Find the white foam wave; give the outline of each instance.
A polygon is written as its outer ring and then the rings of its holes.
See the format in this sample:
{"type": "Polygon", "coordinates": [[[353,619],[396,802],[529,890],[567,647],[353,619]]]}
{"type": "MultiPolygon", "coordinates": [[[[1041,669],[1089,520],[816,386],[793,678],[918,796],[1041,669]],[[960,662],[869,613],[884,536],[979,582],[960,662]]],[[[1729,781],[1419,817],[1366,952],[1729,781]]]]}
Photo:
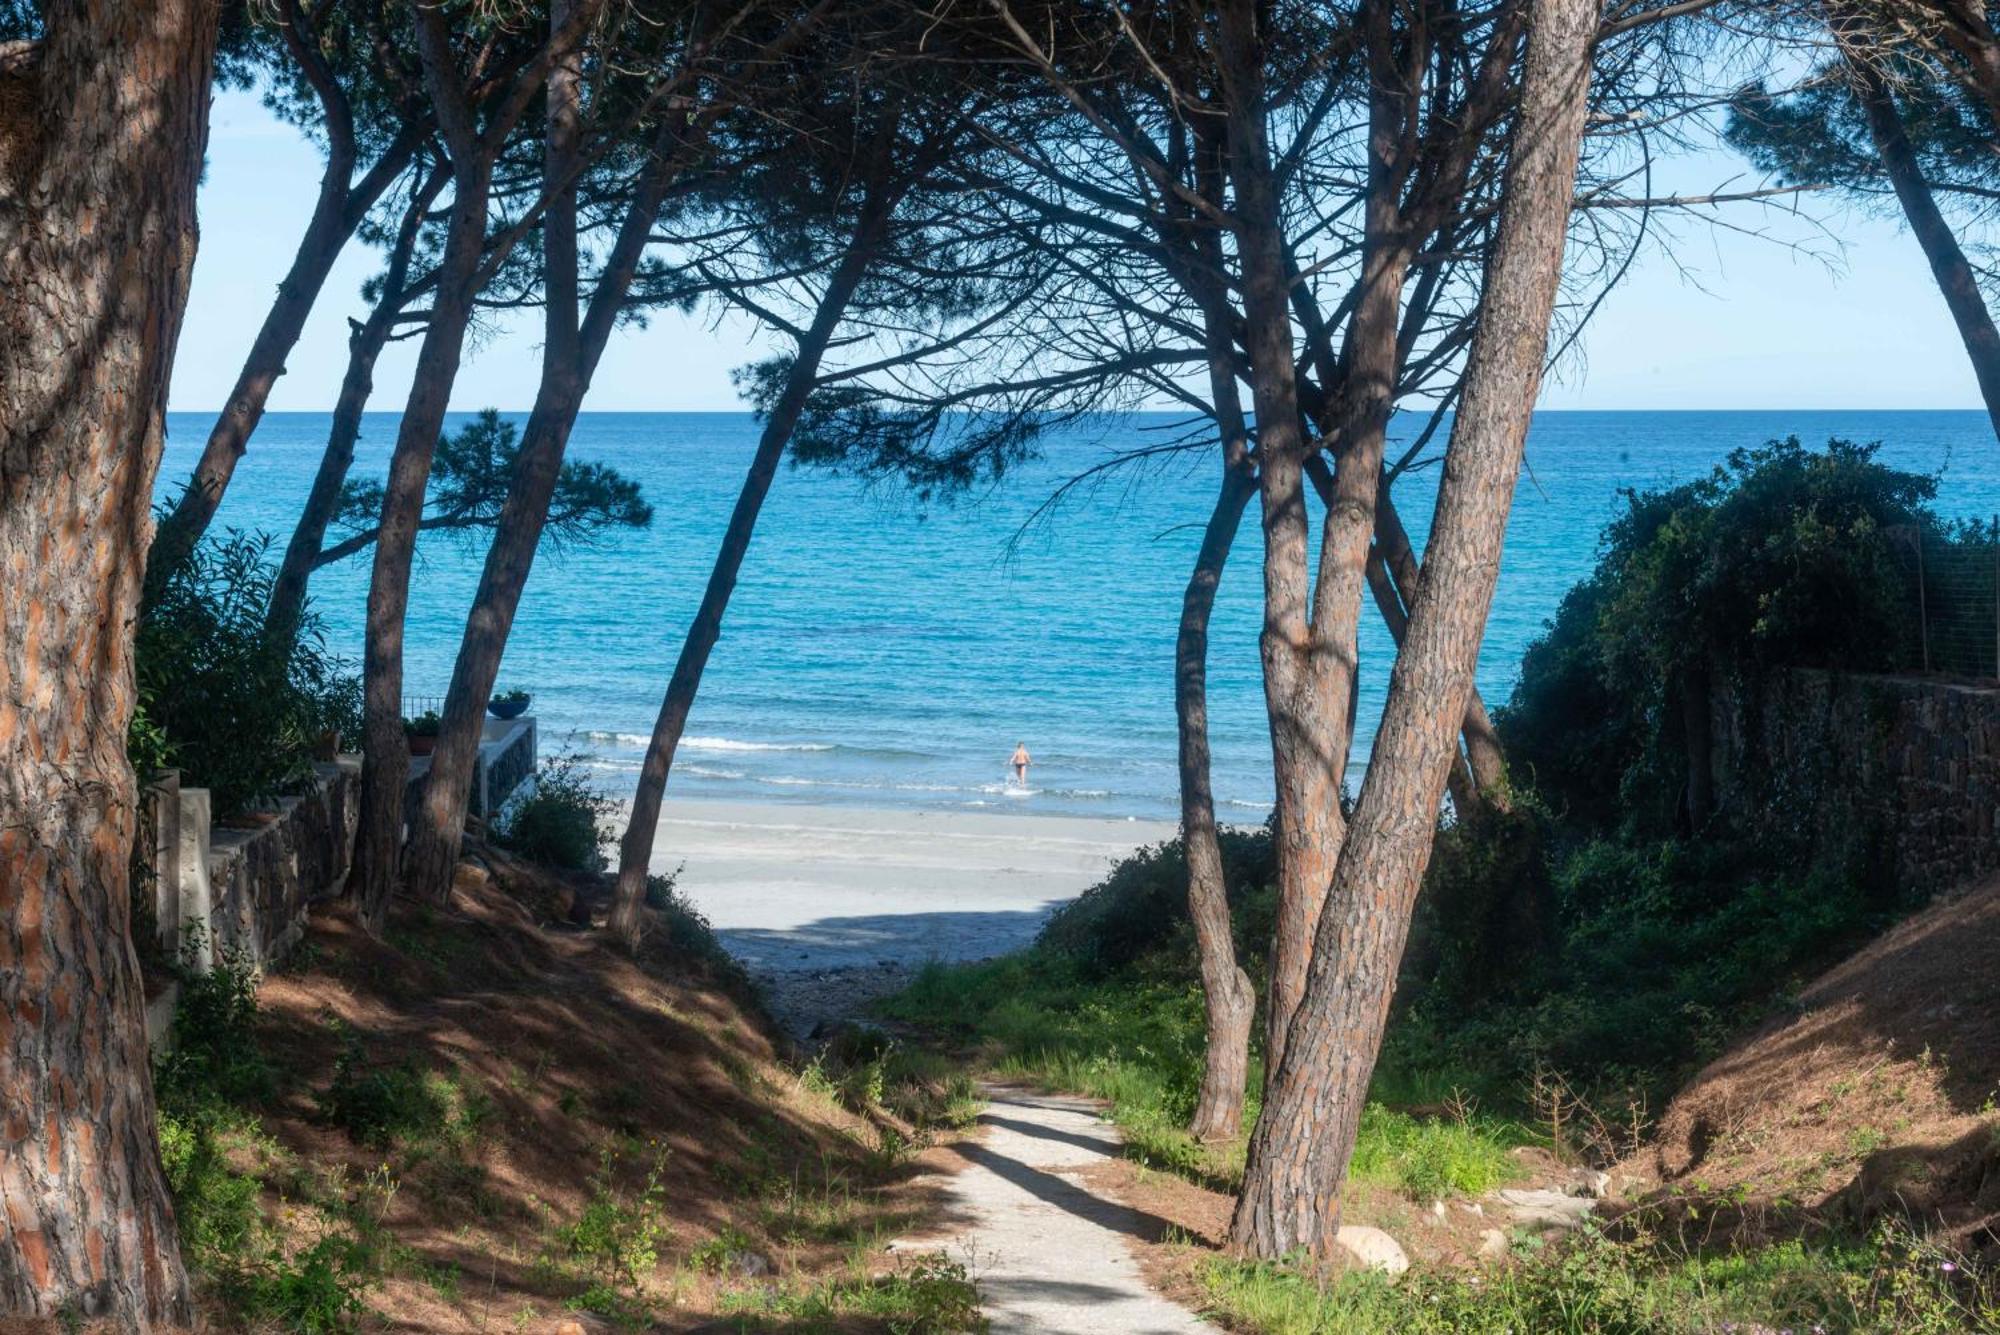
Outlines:
{"type": "Polygon", "coordinates": [[[708,752],[821,752],[835,750],[833,744],[811,743],[766,743],[716,737],[686,737],[680,743],[681,749],[708,752]]]}

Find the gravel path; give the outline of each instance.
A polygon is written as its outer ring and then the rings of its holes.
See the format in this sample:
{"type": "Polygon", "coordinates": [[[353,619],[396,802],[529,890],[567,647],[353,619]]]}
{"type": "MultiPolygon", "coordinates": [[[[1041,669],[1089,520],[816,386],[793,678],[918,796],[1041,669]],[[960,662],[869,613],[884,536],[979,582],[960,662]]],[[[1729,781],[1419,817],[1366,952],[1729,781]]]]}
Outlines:
{"type": "MultiPolygon", "coordinates": [[[[994,1335],[1214,1335],[1214,1328],[1150,1290],[1128,1244],[1148,1223],[1140,1214],[1094,1193],[1077,1174],[1119,1154],[1118,1136],[1085,1100],[992,1087],[980,1139],[957,1148],[967,1166],[949,1180],[946,1207],[955,1224],[941,1245],[950,1256],[965,1261],[980,1288],[994,1335]]],[[[934,1238],[903,1245],[906,1250],[938,1251],[941,1241],[934,1238]]]]}

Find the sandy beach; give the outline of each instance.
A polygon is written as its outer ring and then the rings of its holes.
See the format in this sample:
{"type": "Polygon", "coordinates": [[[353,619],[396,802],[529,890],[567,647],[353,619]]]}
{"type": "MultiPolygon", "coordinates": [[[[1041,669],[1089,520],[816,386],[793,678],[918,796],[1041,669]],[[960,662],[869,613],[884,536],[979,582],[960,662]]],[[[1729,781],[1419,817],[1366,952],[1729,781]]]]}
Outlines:
{"type": "Polygon", "coordinates": [[[679,871],[679,890],[710,919],[724,943],[764,984],[777,1017],[801,1037],[824,1019],[839,1018],[929,960],[977,960],[1016,949],[1030,941],[1051,909],[1099,881],[1112,864],[1138,847],[1173,837],[1175,828],[1164,822],[925,810],[766,805],[680,800],[665,804],[653,861],[655,872],[679,871]]]}

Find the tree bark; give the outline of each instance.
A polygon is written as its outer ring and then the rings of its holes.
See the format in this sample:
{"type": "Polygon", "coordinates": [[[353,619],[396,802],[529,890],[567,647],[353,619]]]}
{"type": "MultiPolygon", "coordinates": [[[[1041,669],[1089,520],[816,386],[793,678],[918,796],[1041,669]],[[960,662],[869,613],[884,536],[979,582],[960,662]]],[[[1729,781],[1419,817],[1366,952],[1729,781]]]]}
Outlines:
{"type": "Polygon", "coordinates": [[[1880,159],[1959,332],[1996,434],[2000,436],[2000,337],[1973,270],[1952,229],[1939,210],[1911,146],[1892,92],[1864,49],[1855,50],[1859,35],[1842,31],[1840,43],[1880,159]]]}
{"type": "Polygon", "coordinates": [[[697,614],[688,629],[642,762],[627,829],[621,841],[619,872],[608,927],[633,949],[640,940],[647,877],[667,779],[709,656],[720,636],[723,618],[779,462],[816,383],[821,361],[882,239],[893,206],[879,178],[856,223],[855,232],[820,297],[814,318],[799,340],[786,383],[766,417],[759,442],[720,545],[697,614]]]}
{"type": "Polygon", "coordinates": [[[406,127],[358,182],[352,177],[356,162],[355,133],[347,98],[320,57],[306,18],[292,0],[280,29],[319,99],[329,154],[313,210],[301,242],[187,484],[158,530],[148,564],[147,595],[151,599],[193,551],[210,524],[276,384],[339,255],[372,208],[411,161],[425,137],[418,127],[406,127]]]}
{"type": "Polygon", "coordinates": [[[1307,444],[1300,420],[1289,302],[1290,281],[1266,128],[1264,84],[1256,5],[1250,0],[1232,0],[1221,7],[1218,32],[1227,105],[1229,171],[1235,188],[1237,247],[1242,276],[1245,346],[1251,369],[1264,540],[1264,617],[1260,649],[1274,760],[1278,900],[1267,1001],[1271,1018],[1266,1063],[1280,1059],[1285,1035],[1277,1016],[1288,1016],[1302,994],[1316,923],[1343,833],[1339,794],[1346,755],[1334,751],[1346,702],[1333,696],[1327,649],[1315,639],[1309,608],[1309,526],[1302,478],[1307,444]]]}
{"type": "Polygon", "coordinates": [[[1214,811],[1206,694],[1208,631],[1218,585],[1248,501],[1257,491],[1255,466],[1236,382],[1232,342],[1218,320],[1209,319],[1211,397],[1223,438],[1223,480],[1185,591],[1176,647],[1176,700],[1183,846],[1188,870],[1188,900],[1203,988],[1206,1017],[1204,1071],[1190,1131],[1200,1141],[1229,1141],[1240,1132],[1249,1068],[1249,1051],[1257,997],[1236,956],[1232,921],[1214,811]]]}
{"type": "Polygon", "coordinates": [[[295,636],[304,611],[309,580],[320,564],[326,532],[339,508],[340,497],[352,464],[363,415],[374,388],[373,369],[410,297],[408,269],[424,218],[449,176],[442,168],[433,171],[408,203],[392,245],[380,295],[367,319],[350,330],[348,363],[331,418],[328,441],[307,500],[296,523],[274,582],[265,620],[266,635],[288,641],[295,636]]]}
{"type": "MultiPolygon", "coordinates": [[[[1504,749],[1477,685],[1470,690],[1462,731],[1466,762],[1478,803],[1502,812],[1512,810],[1512,799],[1508,789],[1504,749]]],[[[1385,475],[1376,507],[1376,537],[1385,568],[1405,609],[1414,600],[1422,567],[1397,510],[1385,475]]]]}
{"type": "Polygon", "coordinates": [[[460,362],[476,296],[494,162],[505,133],[477,133],[441,13],[420,7],[416,12],[418,43],[450,159],[454,195],[444,249],[436,274],[429,321],[391,459],[378,540],[375,545],[365,629],[363,763],[355,853],[348,884],[365,928],[380,932],[398,875],[410,756],[402,725],[403,639],[411,568],[432,459],[460,362]]]}
{"type": "MultiPolygon", "coordinates": [[[[444,706],[442,725],[403,859],[404,883],[411,894],[440,903],[448,898],[475,774],[484,716],[514,618],[537,552],[572,427],[635,275],[676,165],[673,137],[661,131],[579,329],[575,190],[553,200],[545,222],[545,252],[548,317],[541,384],[461,643],[444,706]]],[[[565,179],[580,149],[580,110],[574,99],[576,72],[559,65],[551,74],[551,106],[566,109],[552,118],[547,177],[565,179]]],[[[552,6],[551,21],[559,26],[569,6],[552,6]]]]}
{"type": "Polygon", "coordinates": [[[1533,0],[1521,97],[1497,230],[1431,537],[1388,703],[1321,925],[1304,1001],[1294,1018],[1285,1058],[1271,1078],[1232,1225],[1232,1243],[1256,1256],[1274,1259],[1301,1249],[1320,1259],[1333,1255],[1340,1221],[1340,1198],[1409,928],[1410,914],[1433,844],[1435,814],[1453,754],[1498,573],[1506,523],[1546,352],[1587,105],[1591,43],[1600,14],[1596,0],[1533,0]]]}
{"type": "Polygon", "coordinates": [[[170,373],[197,241],[195,197],[204,151],[218,7],[212,0],[123,5],[46,0],[41,41],[0,50],[0,1018],[0,1326],[51,1329],[92,1322],[129,1332],[181,1326],[193,1313],[159,1152],[141,983],[130,931],[129,855],[136,823],[136,784],[124,747],[134,701],[132,646],[170,373]]]}

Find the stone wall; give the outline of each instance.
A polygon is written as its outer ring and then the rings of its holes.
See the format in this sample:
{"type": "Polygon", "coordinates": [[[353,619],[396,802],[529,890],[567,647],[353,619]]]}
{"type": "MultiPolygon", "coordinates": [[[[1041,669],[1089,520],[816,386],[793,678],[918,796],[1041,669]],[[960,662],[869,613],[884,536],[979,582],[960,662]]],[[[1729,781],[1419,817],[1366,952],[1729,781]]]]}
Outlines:
{"type": "Polygon", "coordinates": [[[2000,684],[1970,684],[1925,677],[1883,676],[1792,670],[1771,673],[1757,685],[1717,691],[1714,700],[1716,793],[1723,804],[1752,804],[1789,813],[1812,829],[1824,846],[1855,849],[1905,891],[1934,892],[2000,869],[1996,816],[2000,811],[2000,684]]]}

